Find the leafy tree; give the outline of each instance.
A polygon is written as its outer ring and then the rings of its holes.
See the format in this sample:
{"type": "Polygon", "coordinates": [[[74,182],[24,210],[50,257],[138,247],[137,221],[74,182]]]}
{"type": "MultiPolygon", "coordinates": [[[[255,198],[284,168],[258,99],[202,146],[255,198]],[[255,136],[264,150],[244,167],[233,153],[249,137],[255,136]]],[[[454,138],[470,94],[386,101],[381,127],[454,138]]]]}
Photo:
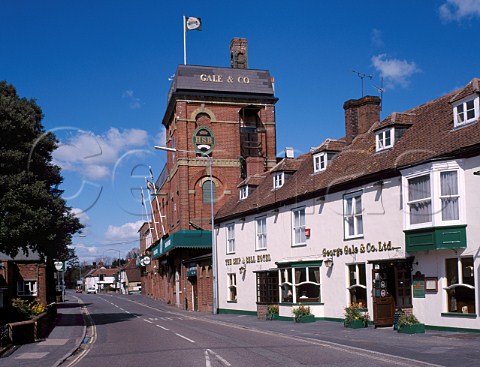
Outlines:
{"type": "Polygon", "coordinates": [[[14,87],[0,80],[0,251],[14,257],[21,251],[25,252],[35,251],[44,256],[67,259],[68,255],[68,246],[71,242],[71,237],[83,227],[62,198],[59,186],[63,179],[60,173],[60,168],[52,163],[52,153],[57,147],[57,138],[50,132],[46,132],[41,122],[43,117],[42,111],[35,101],[19,97],[14,87]]]}
{"type": "Polygon", "coordinates": [[[126,259],[129,260],[133,258],[137,258],[139,255],[140,251],[138,247],[134,247],[129,251],[128,252],[126,256],[126,259]]]}

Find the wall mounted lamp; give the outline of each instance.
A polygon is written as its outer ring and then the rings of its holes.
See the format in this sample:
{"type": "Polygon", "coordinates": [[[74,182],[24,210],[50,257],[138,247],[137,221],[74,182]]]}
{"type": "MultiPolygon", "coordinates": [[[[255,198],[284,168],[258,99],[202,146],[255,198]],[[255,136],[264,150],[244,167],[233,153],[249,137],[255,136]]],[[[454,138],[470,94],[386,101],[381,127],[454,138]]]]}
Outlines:
{"type": "Polygon", "coordinates": [[[480,171],[476,171],[472,173],[474,174],[472,175],[480,176],[480,171]]]}
{"type": "Polygon", "coordinates": [[[324,261],[326,267],[329,268],[333,267],[333,258],[331,257],[329,258],[328,258],[325,260],[324,261]]]}
{"type": "Polygon", "coordinates": [[[244,274],[246,270],[246,268],[243,264],[239,269],[239,273],[242,274],[244,274]]]}

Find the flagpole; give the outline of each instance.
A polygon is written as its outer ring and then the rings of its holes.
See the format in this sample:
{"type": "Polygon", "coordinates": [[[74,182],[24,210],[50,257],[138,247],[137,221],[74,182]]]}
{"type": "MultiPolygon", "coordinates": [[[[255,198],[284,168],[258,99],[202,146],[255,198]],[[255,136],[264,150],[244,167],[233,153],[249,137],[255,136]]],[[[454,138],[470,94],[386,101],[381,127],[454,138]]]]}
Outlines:
{"type": "Polygon", "coordinates": [[[184,47],[184,65],[186,65],[186,18],[187,17],[183,16],[183,29],[184,47]]]}

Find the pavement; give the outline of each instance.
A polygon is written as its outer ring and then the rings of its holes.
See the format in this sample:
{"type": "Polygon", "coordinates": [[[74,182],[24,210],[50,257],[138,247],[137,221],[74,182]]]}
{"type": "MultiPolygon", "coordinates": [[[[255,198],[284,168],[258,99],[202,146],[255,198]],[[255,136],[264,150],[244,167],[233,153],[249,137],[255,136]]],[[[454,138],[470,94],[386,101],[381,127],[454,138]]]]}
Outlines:
{"type": "MultiPolygon", "coordinates": [[[[406,335],[395,332],[390,328],[376,328],[372,326],[362,329],[352,329],[344,328],[342,323],[318,320],[314,323],[297,324],[291,321],[273,321],[259,320],[256,316],[232,314],[218,314],[218,315],[180,310],[173,306],[168,306],[168,310],[173,313],[218,323],[224,323],[229,326],[257,330],[261,332],[280,334],[308,339],[316,339],[327,345],[341,347],[346,350],[360,348],[376,352],[405,356],[408,366],[408,358],[426,360],[432,365],[451,366],[467,366],[476,365],[480,359],[480,333],[464,332],[450,332],[427,330],[425,334],[406,335]]],[[[74,293],[67,293],[65,302],[57,305],[58,313],[55,326],[46,339],[34,343],[13,347],[0,357],[0,367],[57,367],[67,360],[71,361],[82,348],[82,344],[89,342],[87,324],[89,319],[86,315],[84,305],[74,293]]],[[[153,309],[161,308],[165,310],[165,303],[139,295],[129,295],[129,299],[153,309]]]]}

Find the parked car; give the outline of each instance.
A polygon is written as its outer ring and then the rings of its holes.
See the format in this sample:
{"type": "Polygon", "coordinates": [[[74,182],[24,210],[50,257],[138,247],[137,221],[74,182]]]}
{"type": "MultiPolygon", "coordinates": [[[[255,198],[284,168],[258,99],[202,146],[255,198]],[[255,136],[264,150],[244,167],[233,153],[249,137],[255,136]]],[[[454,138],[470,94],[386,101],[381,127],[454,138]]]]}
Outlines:
{"type": "Polygon", "coordinates": [[[87,289],[87,294],[93,293],[94,294],[98,293],[97,292],[97,290],[93,287],[91,287],[87,289]]]}

